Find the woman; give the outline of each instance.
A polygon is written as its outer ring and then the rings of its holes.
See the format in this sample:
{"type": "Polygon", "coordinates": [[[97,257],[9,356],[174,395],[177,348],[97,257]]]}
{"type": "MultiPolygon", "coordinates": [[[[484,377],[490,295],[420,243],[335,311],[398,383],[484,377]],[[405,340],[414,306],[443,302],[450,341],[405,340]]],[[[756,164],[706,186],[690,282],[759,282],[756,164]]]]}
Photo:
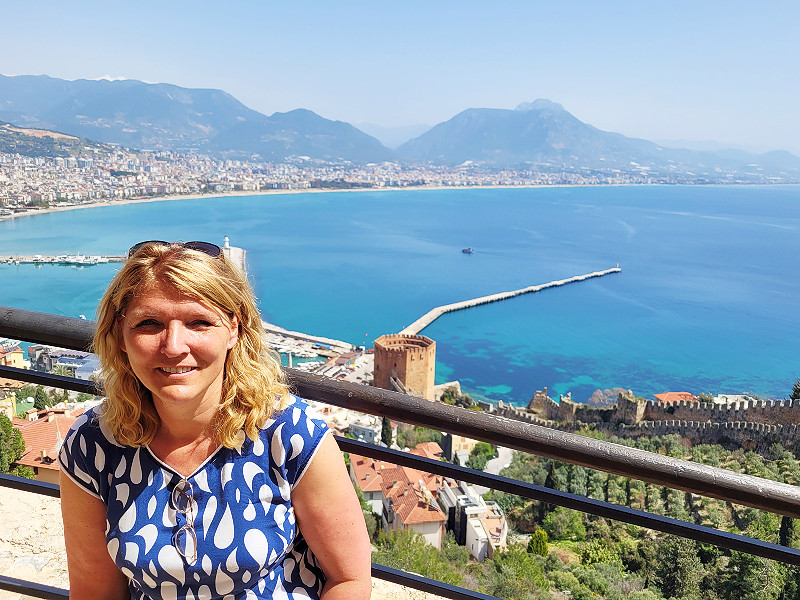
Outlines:
{"type": "Polygon", "coordinates": [[[225,259],[219,247],[202,242],[177,243],[145,242],[134,246],[100,302],[94,348],[100,358],[106,402],[77,420],[60,451],[62,508],[72,600],[112,600],[132,598],[253,600],[278,598],[367,599],[370,595],[370,547],[361,511],[336,443],[324,423],[310,415],[306,403],[289,394],[280,366],[263,346],[261,321],[247,279],[225,259]]]}

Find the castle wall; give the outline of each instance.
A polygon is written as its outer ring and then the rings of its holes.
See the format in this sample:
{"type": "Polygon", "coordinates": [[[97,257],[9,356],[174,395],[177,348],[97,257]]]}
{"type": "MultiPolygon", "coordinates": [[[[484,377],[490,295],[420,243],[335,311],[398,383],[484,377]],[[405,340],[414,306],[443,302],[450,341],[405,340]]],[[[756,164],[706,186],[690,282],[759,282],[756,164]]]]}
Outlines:
{"type": "Polygon", "coordinates": [[[575,431],[585,424],[594,424],[598,430],[624,438],[650,437],[677,434],[695,444],[719,444],[730,450],[738,448],[764,453],[776,442],[789,449],[800,453],[800,401],[741,401],[726,405],[681,401],[674,403],[642,402],[620,395],[618,403],[611,408],[595,408],[584,405],[577,405],[564,399],[557,403],[542,392],[537,392],[526,409],[503,405],[495,410],[502,416],[565,431],[575,431]]]}
{"type": "Polygon", "coordinates": [[[675,403],[648,402],[645,412],[641,420],[654,421],[667,421],[671,420],[692,421],[709,421],[717,423],[734,422],[749,422],[776,425],[789,425],[800,422],[800,401],[785,400],[781,401],[746,400],[736,402],[729,405],[680,401],[675,403]]]}

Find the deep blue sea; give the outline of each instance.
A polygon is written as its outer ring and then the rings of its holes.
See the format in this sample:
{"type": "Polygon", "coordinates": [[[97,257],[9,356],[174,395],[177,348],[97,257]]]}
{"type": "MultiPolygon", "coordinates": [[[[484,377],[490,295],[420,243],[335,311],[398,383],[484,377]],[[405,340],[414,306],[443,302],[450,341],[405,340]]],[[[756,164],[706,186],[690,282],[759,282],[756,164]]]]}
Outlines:
{"type": "MultiPolygon", "coordinates": [[[[596,388],[625,387],[646,398],[663,391],[754,393],[764,397],[786,398],[800,373],[800,186],[716,187],[611,187],[340,192],[214,198],[113,206],[33,216],[0,222],[0,254],[123,254],[131,244],[146,239],[222,241],[224,235],[246,250],[249,270],[265,319],[287,328],[368,345],[381,334],[396,332],[435,306],[608,268],[620,263],[621,273],[446,315],[422,332],[437,341],[437,383],[457,379],[468,392],[493,400],[525,404],[536,389],[547,387],[552,397],[571,391],[574,400],[585,401],[596,388]],[[472,256],[460,252],[466,246],[474,248],[472,256]]],[[[0,304],[71,316],[93,315],[101,293],[119,265],[110,264],[78,269],[64,266],[0,265],[0,304]]]]}

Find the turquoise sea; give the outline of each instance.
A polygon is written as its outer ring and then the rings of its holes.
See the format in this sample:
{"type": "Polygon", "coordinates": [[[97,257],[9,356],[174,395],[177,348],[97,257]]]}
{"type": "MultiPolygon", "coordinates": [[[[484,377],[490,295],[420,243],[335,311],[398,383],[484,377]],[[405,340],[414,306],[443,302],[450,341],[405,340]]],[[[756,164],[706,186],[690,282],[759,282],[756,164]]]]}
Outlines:
{"type": "MultiPolygon", "coordinates": [[[[535,390],[547,387],[551,396],[571,392],[575,400],[585,401],[596,388],[625,387],[646,398],[663,391],[754,393],[764,397],[785,398],[800,375],[800,186],[740,187],[643,186],[637,187],[423,190],[312,193],[200,199],[113,206],[33,216],[0,222],[0,254],[122,254],[134,242],[150,239],[210,240],[221,244],[224,235],[247,250],[249,270],[266,319],[284,327],[368,345],[381,334],[398,331],[435,306],[608,268],[620,263],[622,273],[445,315],[423,332],[437,341],[437,383],[457,379],[468,392],[491,399],[525,404],[535,390]],[[472,256],[460,252],[466,246],[475,248],[472,256]]],[[[93,315],[99,296],[119,265],[84,267],[0,265],[0,304],[71,316],[93,315]]]]}

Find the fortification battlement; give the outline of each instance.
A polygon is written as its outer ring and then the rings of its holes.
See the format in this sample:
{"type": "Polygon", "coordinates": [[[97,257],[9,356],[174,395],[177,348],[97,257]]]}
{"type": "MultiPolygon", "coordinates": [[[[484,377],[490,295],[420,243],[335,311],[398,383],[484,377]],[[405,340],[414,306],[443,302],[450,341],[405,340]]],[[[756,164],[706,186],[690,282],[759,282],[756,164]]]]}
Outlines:
{"type": "Polygon", "coordinates": [[[380,347],[383,352],[393,354],[426,353],[435,343],[432,339],[421,335],[393,334],[387,334],[376,339],[374,343],[375,347],[380,347]]]}
{"type": "Polygon", "coordinates": [[[759,409],[769,410],[779,408],[800,410],[800,401],[796,402],[791,399],[765,400],[753,400],[736,400],[725,404],[709,402],[694,402],[685,400],[681,400],[674,402],[667,402],[652,400],[647,400],[648,408],[655,410],[666,410],[672,407],[676,407],[699,410],[724,412],[759,409]]]}
{"type": "Polygon", "coordinates": [[[634,399],[623,396],[613,408],[596,408],[583,405],[562,406],[546,396],[546,392],[538,391],[527,408],[505,405],[492,407],[492,412],[501,416],[563,431],[572,431],[589,423],[599,431],[624,438],[677,434],[695,444],[721,444],[729,450],[742,448],[766,455],[772,444],[777,443],[796,452],[800,452],[800,426],[797,413],[800,403],[788,401],[733,403],[727,406],[708,403],[677,407],[673,404],[638,402],[634,399]],[[654,418],[650,415],[642,418],[646,408],[648,412],[657,404],[662,413],[654,418]],[[669,418],[664,408],[675,408],[676,418],[669,418]],[[634,408],[637,420],[622,420],[626,412],[630,418],[634,408]],[[739,407],[746,403],[745,409],[739,407]]]}
{"type": "Polygon", "coordinates": [[[682,400],[674,402],[652,401],[639,401],[631,394],[620,393],[616,403],[610,406],[596,407],[572,402],[569,398],[563,397],[557,402],[548,396],[546,389],[535,392],[526,409],[517,409],[524,412],[535,413],[539,418],[563,422],[599,423],[603,422],[620,423],[631,425],[644,421],[661,421],[674,419],[683,421],[742,422],[752,421],[757,423],[778,424],[788,424],[800,422],[800,402],[789,400],[736,400],[728,404],[682,400]]]}

